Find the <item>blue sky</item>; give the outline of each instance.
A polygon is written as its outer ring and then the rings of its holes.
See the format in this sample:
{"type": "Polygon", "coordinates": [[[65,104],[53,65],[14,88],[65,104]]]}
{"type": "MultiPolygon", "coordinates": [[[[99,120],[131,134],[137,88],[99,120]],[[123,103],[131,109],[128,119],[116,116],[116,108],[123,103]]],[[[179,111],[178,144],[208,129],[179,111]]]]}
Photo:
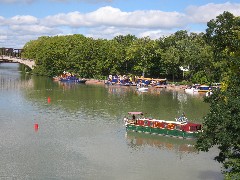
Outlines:
{"type": "Polygon", "coordinates": [[[185,30],[198,33],[205,32],[207,22],[225,11],[229,11],[236,16],[240,16],[240,0],[231,1],[217,0],[208,1],[206,0],[142,0],[0,0],[0,47],[22,48],[26,42],[36,39],[41,36],[50,36],[76,34],[82,34],[87,37],[111,39],[116,36],[130,34],[140,37],[144,37],[148,36],[153,39],[155,39],[172,34],[179,30],[185,30]]]}

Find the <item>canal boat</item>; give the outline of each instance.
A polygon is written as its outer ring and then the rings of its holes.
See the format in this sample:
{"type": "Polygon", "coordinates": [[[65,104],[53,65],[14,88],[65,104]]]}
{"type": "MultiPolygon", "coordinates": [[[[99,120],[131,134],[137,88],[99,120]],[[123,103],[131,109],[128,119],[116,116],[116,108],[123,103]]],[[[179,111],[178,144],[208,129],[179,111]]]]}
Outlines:
{"type": "Polygon", "coordinates": [[[128,116],[124,118],[125,126],[127,131],[138,132],[143,133],[160,135],[174,137],[180,138],[191,139],[197,138],[199,134],[202,130],[202,125],[197,123],[189,122],[187,118],[186,118],[184,114],[181,116],[175,119],[175,121],[162,120],[149,118],[145,118],[143,113],[141,112],[128,112],[128,116]]]}

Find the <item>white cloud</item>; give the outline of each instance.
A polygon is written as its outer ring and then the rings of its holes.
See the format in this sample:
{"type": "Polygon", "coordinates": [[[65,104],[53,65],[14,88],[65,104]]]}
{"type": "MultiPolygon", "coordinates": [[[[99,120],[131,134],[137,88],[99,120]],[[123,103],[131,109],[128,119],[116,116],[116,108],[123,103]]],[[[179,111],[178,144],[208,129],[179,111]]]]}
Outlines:
{"type": "Polygon", "coordinates": [[[236,16],[240,16],[240,4],[232,3],[226,2],[228,3],[220,4],[216,4],[210,3],[199,7],[195,6],[188,7],[186,10],[186,14],[193,23],[206,23],[212,19],[213,19],[217,18],[215,17],[221,14],[225,11],[229,11],[230,12],[236,16]]]}
{"type": "Polygon", "coordinates": [[[52,28],[44,26],[38,25],[13,25],[8,28],[14,32],[16,32],[26,34],[43,34],[54,35],[54,34],[59,32],[52,28]]]}
{"type": "MultiPolygon", "coordinates": [[[[14,47],[21,48],[19,45],[23,45],[32,38],[36,39],[37,37],[45,35],[49,36],[63,34],[79,33],[96,38],[105,38],[109,39],[119,35],[123,35],[130,34],[135,35],[138,37],[144,37],[148,36],[154,39],[171,34],[179,30],[186,30],[193,32],[193,26],[198,27],[202,23],[206,23],[225,11],[228,11],[232,13],[236,16],[240,16],[240,4],[233,3],[215,4],[211,3],[199,7],[195,6],[188,7],[184,13],[176,12],[166,12],[158,10],[141,10],[129,12],[121,11],[120,9],[107,6],[88,13],[82,13],[77,11],[66,13],[61,13],[50,16],[47,16],[41,19],[30,15],[19,15],[9,18],[0,16],[0,46],[4,46],[8,43],[13,44],[15,43],[14,47]]],[[[30,0],[3,0],[6,2],[34,2],[30,0]]]]}
{"type": "Polygon", "coordinates": [[[6,21],[5,23],[5,18],[1,16],[0,17],[0,26],[1,26],[5,25],[6,21]]]}
{"type": "Polygon", "coordinates": [[[111,39],[119,35],[125,35],[130,34],[135,31],[137,30],[135,29],[134,29],[123,27],[104,26],[101,26],[97,27],[89,28],[88,33],[85,35],[88,37],[92,37],[96,39],[97,38],[111,39]]]}
{"type": "Polygon", "coordinates": [[[11,18],[10,17],[9,23],[12,24],[24,24],[22,25],[27,24],[36,24],[38,23],[38,19],[35,17],[28,15],[24,16],[20,16],[19,15],[15,16],[11,18]]]}
{"type": "Polygon", "coordinates": [[[71,13],[63,14],[63,13],[51,16],[48,16],[41,21],[41,25],[42,24],[49,26],[69,26],[73,27],[88,26],[90,25],[90,22],[89,22],[84,19],[84,15],[78,12],[69,12],[71,13]]]}
{"type": "Polygon", "coordinates": [[[99,8],[99,9],[93,12],[82,14],[78,12],[72,12],[65,14],[61,13],[53,16],[49,16],[42,20],[42,24],[47,24],[50,26],[60,26],[65,25],[73,27],[81,27],[85,26],[90,27],[102,25],[105,26],[127,27],[138,28],[146,28],[144,27],[153,28],[163,28],[165,29],[177,27],[183,27],[186,23],[185,19],[186,19],[185,15],[181,13],[175,12],[164,12],[155,10],[145,11],[122,12],[120,9],[108,6],[99,8]]]}
{"type": "Polygon", "coordinates": [[[5,35],[0,35],[0,42],[2,42],[6,40],[7,40],[7,36],[5,35]]]}
{"type": "Polygon", "coordinates": [[[139,37],[151,37],[151,39],[158,39],[160,37],[167,36],[176,32],[167,31],[157,30],[149,30],[151,31],[147,31],[140,33],[139,32],[139,37]]]}

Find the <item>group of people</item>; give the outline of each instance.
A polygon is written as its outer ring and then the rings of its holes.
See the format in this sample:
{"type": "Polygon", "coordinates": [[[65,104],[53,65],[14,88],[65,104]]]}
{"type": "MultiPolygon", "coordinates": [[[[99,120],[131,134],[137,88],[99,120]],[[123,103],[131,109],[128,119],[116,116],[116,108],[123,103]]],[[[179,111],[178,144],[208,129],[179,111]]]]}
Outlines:
{"type": "Polygon", "coordinates": [[[188,120],[186,116],[185,117],[185,113],[183,113],[180,117],[176,118],[176,121],[179,122],[188,122],[188,120]]]}
{"type": "Polygon", "coordinates": [[[166,85],[166,79],[162,79],[144,78],[142,75],[141,77],[137,76],[118,75],[117,75],[110,75],[109,74],[108,79],[106,84],[112,84],[110,85],[116,84],[125,85],[129,85],[146,86],[155,86],[166,85]]]}

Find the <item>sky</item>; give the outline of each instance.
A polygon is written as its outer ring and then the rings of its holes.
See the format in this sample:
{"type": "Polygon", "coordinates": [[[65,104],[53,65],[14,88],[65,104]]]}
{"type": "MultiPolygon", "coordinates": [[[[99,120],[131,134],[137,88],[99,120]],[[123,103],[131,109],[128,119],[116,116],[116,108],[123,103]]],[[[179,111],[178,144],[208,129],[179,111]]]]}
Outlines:
{"type": "Polygon", "coordinates": [[[13,48],[22,48],[28,42],[42,36],[56,36],[76,34],[82,34],[87,37],[107,39],[111,39],[117,36],[131,34],[139,38],[148,36],[152,39],[157,39],[161,37],[170,35],[180,30],[185,30],[196,33],[205,32],[208,22],[212,19],[214,19],[225,11],[231,12],[235,16],[240,16],[240,0],[229,1],[221,0],[213,0],[209,1],[205,0],[0,0],[0,47],[13,48]]]}

